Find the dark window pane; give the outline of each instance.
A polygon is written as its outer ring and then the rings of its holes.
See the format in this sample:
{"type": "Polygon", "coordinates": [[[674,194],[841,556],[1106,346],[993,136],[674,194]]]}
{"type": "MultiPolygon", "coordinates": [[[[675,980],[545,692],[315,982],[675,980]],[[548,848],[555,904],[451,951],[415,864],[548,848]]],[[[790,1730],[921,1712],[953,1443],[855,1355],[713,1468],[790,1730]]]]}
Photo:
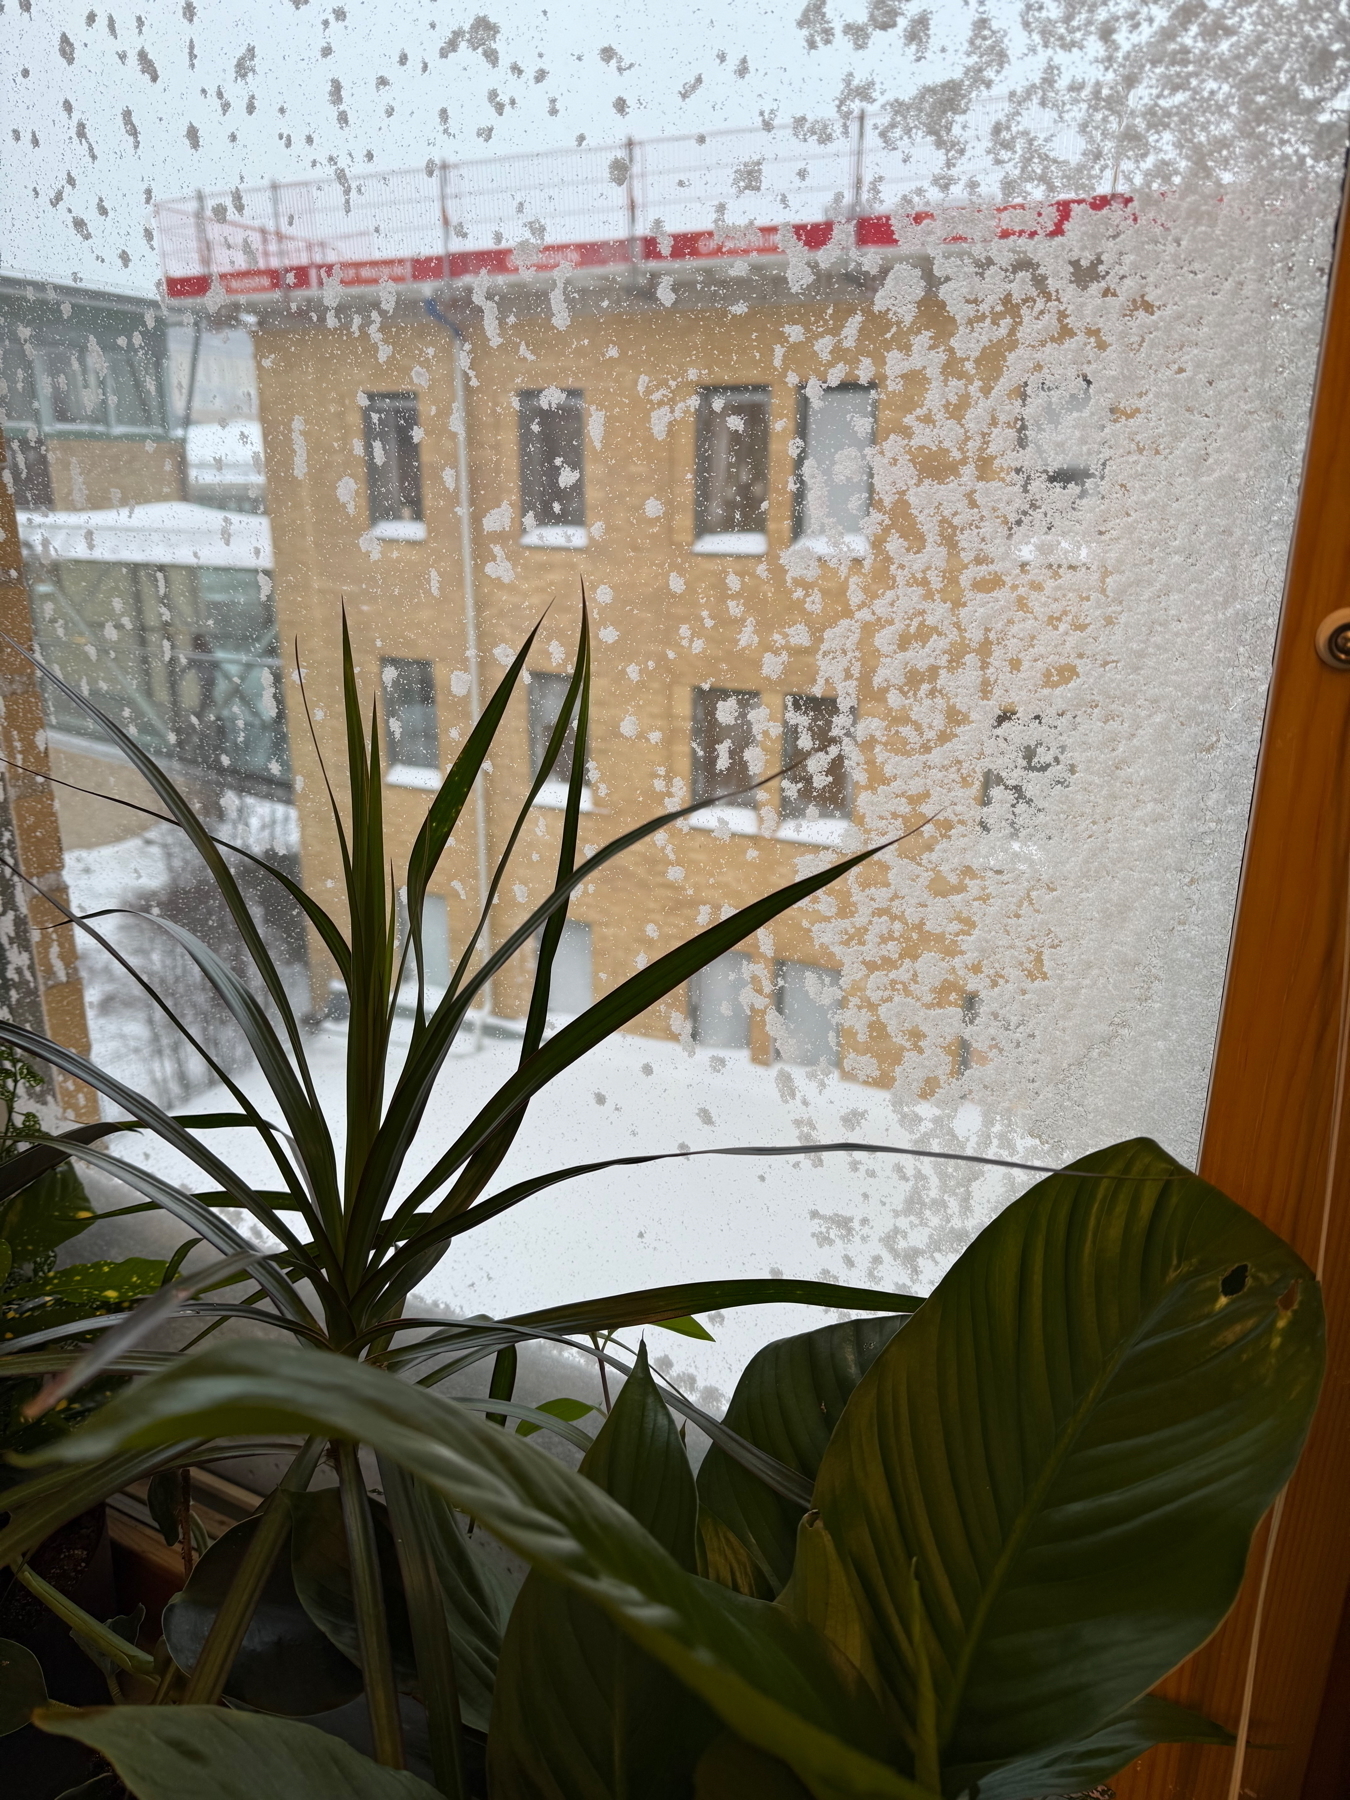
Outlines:
{"type": "Polygon", "coordinates": [[[14,504],[18,510],[49,510],[54,505],[50,466],[45,443],[38,437],[17,437],[6,438],[6,463],[13,485],[14,504]]]}
{"type": "Polygon", "coordinates": [[[369,394],[365,412],[365,454],[371,522],[419,521],[423,518],[420,458],[417,441],[418,425],[416,396],[409,393],[369,394]]]}
{"type": "MultiPolygon", "coordinates": [[[[533,671],[529,676],[528,705],[531,780],[537,776],[544,762],[550,737],[562,710],[571,678],[565,674],[533,671]]],[[[575,725],[568,731],[558,758],[553,767],[550,779],[565,783],[570,780],[575,749],[575,725]]]]}
{"type": "Polygon", "coordinates": [[[518,423],[520,464],[520,487],[523,542],[544,547],[583,547],[586,518],[584,487],[584,442],[582,396],[579,390],[543,389],[520,392],[518,423]]]}
{"type": "Polygon", "coordinates": [[[104,353],[107,365],[106,381],[112,424],[119,429],[154,430],[161,425],[160,395],[156,372],[148,356],[114,347],[104,353]]]}
{"type": "MultiPolygon", "coordinates": [[[[762,763],[753,715],[760,705],[760,695],[757,691],[710,688],[693,690],[692,743],[692,793],[695,801],[740,791],[758,778],[762,763]]],[[[745,796],[743,804],[754,805],[753,796],[745,796]]]]}
{"type": "Polygon", "coordinates": [[[747,1050],[750,1042],[750,1015],[744,992],[749,983],[751,959],[747,953],[732,951],[724,954],[696,973],[689,981],[690,1024],[694,1042],[709,1049],[726,1050],[747,1050]]]}
{"type": "Polygon", "coordinates": [[[850,781],[841,742],[852,722],[835,698],[790,694],[785,699],[782,765],[793,771],[781,780],[782,817],[799,820],[813,810],[820,817],[847,818],[851,811],[850,781]]]}
{"type": "Polygon", "coordinates": [[[695,538],[724,534],[764,534],[767,518],[769,421],[770,396],[768,388],[708,388],[700,391],[697,418],[695,520],[695,538]]]}
{"type": "Polygon", "coordinates": [[[87,384],[82,358],[74,350],[52,348],[40,353],[38,359],[40,395],[46,422],[55,425],[104,425],[104,416],[101,398],[96,387],[87,384]]]}
{"type": "Polygon", "coordinates": [[[36,423],[39,417],[36,395],[35,366],[19,343],[0,343],[0,410],[9,426],[36,423]]]}
{"type": "Polygon", "coordinates": [[[388,765],[417,768],[439,769],[439,755],[434,670],[432,661],[384,657],[382,661],[382,680],[385,700],[386,750],[388,765]]]}

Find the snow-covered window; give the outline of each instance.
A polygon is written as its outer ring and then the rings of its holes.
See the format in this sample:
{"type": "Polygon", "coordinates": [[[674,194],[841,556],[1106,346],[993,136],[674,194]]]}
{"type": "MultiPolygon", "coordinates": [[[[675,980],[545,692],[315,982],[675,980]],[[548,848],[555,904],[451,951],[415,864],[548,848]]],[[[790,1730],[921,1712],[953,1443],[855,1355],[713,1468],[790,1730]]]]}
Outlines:
{"type": "Polygon", "coordinates": [[[584,468],[585,441],[582,391],[553,388],[521,391],[517,396],[521,525],[521,544],[526,547],[579,549],[587,546],[584,468]]]}
{"type": "Polygon", "coordinates": [[[824,388],[817,382],[799,391],[797,436],[798,458],[794,481],[794,537],[814,548],[826,550],[843,548],[860,555],[867,547],[863,529],[871,509],[872,489],[869,455],[875,436],[876,390],[871,386],[842,384],[824,388]]]}
{"type": "Polygon", "coordinates": [[[698,395],[696,435],[694,550],[707,554],[762,555],[767,547],[770,390],[762,387],[703,388],[698,395]]]}
{"type": "Polygon", "coordinates": [[[690,1023],[693,1043],[710,1050],[745,1051],[750,1047],[751,1035],[750,1008],[747,1003],[752,959],[744,952],[727,952],[698,972],[689,981],[690,1023]]]}
{"type": "Polygon", "coordinates": [[[417,397],[414,393],[368,393],[364,409],[365,463],[370,523],[377,537],[421,539],[425,536],[417,397]]]}
{"type": "Polygon", "coordinates": [[[388,777],[392,784],[434,788],[440,783],[440,760],[434,664],[428,660],[405,658],[382,658],[381,663],[388,777]]]}
{"type": "Polygon", "coordinates": [[[839,971],[794,961],[780,960],[775,966],[775,1000],[778,1028],[773,1037],[776,1059],[817,1068],[838,1067],[838,1042],[837,1019],[841,996],[839,971]]]}

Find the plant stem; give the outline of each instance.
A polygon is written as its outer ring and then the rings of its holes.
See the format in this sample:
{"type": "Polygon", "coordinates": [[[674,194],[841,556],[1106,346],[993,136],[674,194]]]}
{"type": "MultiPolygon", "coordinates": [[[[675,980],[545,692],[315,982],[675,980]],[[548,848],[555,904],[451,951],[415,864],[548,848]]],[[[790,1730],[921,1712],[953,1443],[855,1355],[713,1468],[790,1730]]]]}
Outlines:
{"type": "Polygon", "coordinates": [[[97,1620],[35,1573],[26,1563],[20,1562],[15,1569],[16,1579],[76,1633],[124,1670],[140,1675],[154,1677],[156,1673],[153,1657],[140,1649],[97,1620]]]}
{"type": "MultiPolygon", "coordinates": [[[[513,1397],[519,1353],[514,1345],[509,1345],[498,1352],[495,1358],[489,1388],[489,1398],[509,1400],[513,1397]]],[[[488,1413],[484,1415],[489,1423],[505,1428],[507,1421],[506,1414],[488,1413]]]]}
{"type": "Polygon", "coordinates": [[[436,1787],[450,1800],[466,1800],[460,1706],[452,1646],[438,1574],[415,1502],[409,1475],[394,1461],[381,1457],[378,1463],[396,1541],[422,1697],[427,1710],[431,1756],[436,1787]]]}
{"type": "Polygon", "coordinates": [[[405,1768],[402,1731],[374,1528],[357,1446],[345,1440],[336,1443],[343,1516],[346,1532],[361,1665],[365,1681],[375,1760],[383,1766],[399,1769],[405,1768]]]}
{"type": "Polygon", "coordinates": [[[315,1436],[307,1440],[283,1480],[256,1515],[257,1523],[239,1570],[217,1614],[183,1692],[183,1704],[218,1704],[270,1571],[288,1535],[291,1524],[289,1494],[306,1489],[322,1456],[323,1441],[315,1436]]]}

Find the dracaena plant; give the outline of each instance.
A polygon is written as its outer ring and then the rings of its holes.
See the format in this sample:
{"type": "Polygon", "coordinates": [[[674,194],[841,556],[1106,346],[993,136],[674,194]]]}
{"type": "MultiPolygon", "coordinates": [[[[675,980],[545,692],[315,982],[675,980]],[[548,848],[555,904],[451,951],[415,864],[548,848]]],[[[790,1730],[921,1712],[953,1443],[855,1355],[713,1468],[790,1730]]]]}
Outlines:
{"type": "MultiPolygon", "coordinates": [[[[119,747],[195,851],[228,911],[252,971],[247,981],[217,949],[176,921],[154,920],[193,961],[239,1029],[270,1097],[261,1105],[175,1014],[153,982],[123,957],[92,916],[75,921],[136,979],[232,1098],[236,1111],[173,1117],[121,1075],[12,1022],[0,1021],[0,1042],[91,1084],[123,1118],[40,1139],[0,1173],[0,1201],[71,1156],[129,1184],[217,1256],[191,1275],[158,1269],[155,1295],[116,1333],[100,1307],[32,1334],[3,1364],[13,1376],[51,1375],[29,1415],[45,1415],[101,1377],[156,1369],[168,1354],[136,1347],[159,1321],[194,1314],[206,1331],[243,1317],[341,1384],[350,1368],[417,1374],[418,1393],[491,1358],[491,1377],[476,1405],[496,1420],[544,1429],[584,1447],[590,1441],[555,1410],[527,1407],[513,1398],[516,1345],[531,1338],[563,1342],[663,1320],[699,1335],[693,1312],[782,1299],[887,1311],[912,1309],[916,1299],[815,1283],[775,1280],[703,1282],[567,1303],[516,1318],[438,1325],[408,1312],[408,1300],[458,1238],[553,1185],[613,1164],[561,1168],[489,1191],[533,1098],[555,1076],[740,940],[877,853],[870,848],[757,901],[666,954],[550,1036],[546,1028],[550,978],[571,894],[619,854],[698,807],[652,819],[578,862],[591,681],[591,646],[584,601],[574,671],[543,758],[490,881],[482,913],[442,996],[428,998],[422,931],[424,901],[525,669],[535,633],[525,640],[430,803],[407,860],[401,910],[386,845],[376,702],[366,723],[344,620],[343,713],[348,790],[345,809],[327,786],[346,899],[343,914],[329,912],[283,871],[250,856],[302,912],[333,965],[348,1002],[342,1147],[311,1069],[305,1029],[231,864],[242,851],[214,837],[170,778],[128,732],[47,669],[42,672],[119,747]],[[539,933],[539,949],[517,1069],[410,1185],[403,1174],[453,1040],[497,973],[539,933]],[[553,892],[491,951],[480,950],[491,906],[534,802],[572,735],[575,740],[553,892]],[[195,1193],[112,1155],[96,1141],[121,1128],[147,1131],[189,1160],[202,1184],[195,1193]],[[266,1189],[248,1180],[210,1145],[214,1130],[245,1127],[254,1134],[276,1172],[266,1189]],[[409,985],[415,992],[409,1042],[391,1049],[396,1010],[409,985]],[[225,1216],[243,1210],[278,1248],[262,1251],[225,1216]]],[[[220,1700],[266,1586],[307,1505],[307,1491],[330,1437],[339,1480],[346,1642],[363,1675],[377,1761],[397,1768],[403,1759],[395,1661],[378,1572],[386,1520],[372,1511],[356,1445],[366,1437],[305,1429],[306,1443],[260,1517],[215,1565],[211,1604],[186,1602],[176,1623],[184,1644],[205,1616],[182,1673],[162,1669],[158,1697],[198,1707],[220,1700]]],[[[390,1541],[404,1578],[413,1683],[429,1707],[435,1776],[446,1793],[462,1791],[460,1664],[472,1664],[469,1626],[449,1633],[441,1595],[461,1546],[442,1502],[415,1493],[384,1453],[390,1541]]],[[[130,1482],[220,1455],[213,1430],[174,1447],[119,1452],[92,1469],[25,1481],[13,1492],[0,1560],[18,1562],[55,1525],[130,1482]]],[[[810,1489],[799,1474],[672,1392],[670,1403],[796,1504],[810,1489]]],[[[66,1614],[133,1683],[150,1679],[149,1658],[66,1605],[66,1614]]],[[[323,1540],[322,1500],[305,1531],[323,1540]]],[[[488,1605],[476,1588],[463,1606],[488,1605]]]]}

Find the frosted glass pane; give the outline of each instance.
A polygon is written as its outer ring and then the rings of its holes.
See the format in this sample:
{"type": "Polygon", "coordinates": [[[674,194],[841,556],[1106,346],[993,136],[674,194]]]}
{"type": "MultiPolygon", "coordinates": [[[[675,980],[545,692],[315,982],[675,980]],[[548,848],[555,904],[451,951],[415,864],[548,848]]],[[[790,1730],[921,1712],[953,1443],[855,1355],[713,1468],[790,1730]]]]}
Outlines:
{"type": "MultiPolygon", "coordinates": [[[[256,987],[246,951],[202,868],[88,709],[93,704],[161,761],[227,850],[271,952],[340,1150],[348,1018],[335,963],[260,858],[346,921],[328,784],[347,806],[340,653],[344,617],[363,706],[374,710],[392,909],[435,789],[531,631],[523,680],[430,879],[423,922],[433,990],[519,934],[519,949],[476,994],[425,1116],[419,1170],[521,1062],[545,898],[559,869],[573,743],[526,805],[574,666],[584,584],[594,675],[577,859],[656,816],[662,829],[583,879],[572,896],[549,995],[550,1031],[759,896],[870,846],[875,858],[675,981],[530,1104],[495,1182],[605,1158],[748,1144],[800,1149],[787,1160],[667,1161],[562,1185],[460,1238],[410,1303],[503,1313],[683,1278],[782,1273],[924,1290],[1021,1182],[971,1165],[813,1150],[842,1140],[1051,1163],[1140,1132],[1195,1157],[1311,396],[1346,137],[1347,70],[1317,8],[1209,4],[1151,12],[1104,0],[992,11],[767,1],[718,13],[507,7],[464,21],[412,4],[287,7],[6,15],[15,80],[1,182],[0,399],[36,646],[54,673],[31,754],[51,759],[71,904],[112,915],[51,977],[53,1019],[157,1103],[197,1112],[231,1104],[224,1076],[266,1098],[246,1043],[165,921],[194,931],[256,987]]],[[[715,1399],[756,1342],[815,1316],[782,1309],[728,1316],[711,1343],[657,1347],[668,1371],[715,1399]]],[[[264,1152],[244,1137],[221,1143],[264,1189],[275,1185],[264,1152]]],[[[394,1007],[394,1069],[418,1028],[406,981],[394,1007]]],[[[189,1168],[129,1136],[117,1149],[191,1182],[189,1168]]],[[[5,917],[2,937],[30,974],[22,919],[5,917]]]]}

